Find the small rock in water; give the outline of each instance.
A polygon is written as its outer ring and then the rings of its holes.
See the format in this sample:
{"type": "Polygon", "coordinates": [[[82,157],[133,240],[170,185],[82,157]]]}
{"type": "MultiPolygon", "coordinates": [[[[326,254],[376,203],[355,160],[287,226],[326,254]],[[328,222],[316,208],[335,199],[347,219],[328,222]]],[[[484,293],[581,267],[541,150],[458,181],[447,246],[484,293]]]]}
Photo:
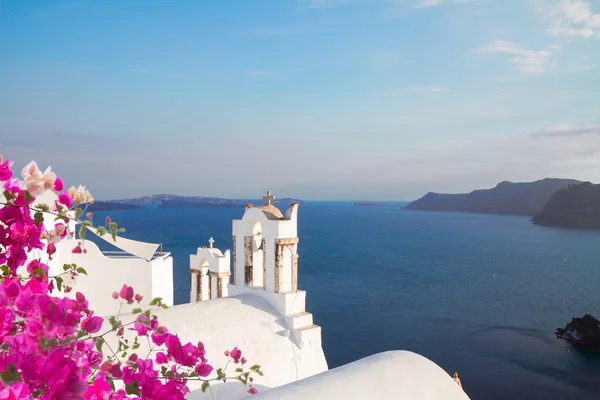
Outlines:
{"type": "Polygon", "coordinates": [[[557,337],[571,342],[575,346],[587,350],[600,351],[600,321],[589,314],[585,314],[583,318],[572,318],[571,322],[567,324],[565,328],[557,328],[556,333],[557,337]]]}

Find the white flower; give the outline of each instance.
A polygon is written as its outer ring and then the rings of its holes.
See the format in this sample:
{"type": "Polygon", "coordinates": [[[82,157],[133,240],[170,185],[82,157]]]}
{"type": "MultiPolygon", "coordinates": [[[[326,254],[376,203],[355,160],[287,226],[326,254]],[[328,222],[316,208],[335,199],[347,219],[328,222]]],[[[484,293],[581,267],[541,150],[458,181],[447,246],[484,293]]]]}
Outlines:
{"type": "Polygon", "coordinates": [[[84,203],[93,203],[94,200],[90,192],[86,190],[85,186],[79,185],[78,189],[74,187],[69,188],[68,192],[69,198],[70,196],[74,203],[78,205],[84,203]]]}
{"type": "Polygon", "coordinates": [[[42,194],[47,190],[52,189],[57,178],[56,174],[52,172],[50,167],[47,168],[43,174],[36,163],[33,161],[24,167],[21,173],[25,181],[25,188],[32,196],[36,197],[42,194]]]}

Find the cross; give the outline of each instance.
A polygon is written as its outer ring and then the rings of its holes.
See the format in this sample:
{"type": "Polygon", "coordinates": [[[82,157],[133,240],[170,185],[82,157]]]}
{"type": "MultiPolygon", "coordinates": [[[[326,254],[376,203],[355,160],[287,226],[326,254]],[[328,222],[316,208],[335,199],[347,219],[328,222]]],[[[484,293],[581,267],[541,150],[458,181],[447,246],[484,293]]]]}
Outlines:
{"type": "Polygon", "coordinates": [[[262,197],[263,200],[267,201],[267,204],[270,205],[271,205],[271,201],[275,199],[275,198],[271,193],[271,191],[268,191],[266,196],[262,197]]]}
{"type": "Polygon", "coordinates": [[[214,242],[215,242],[213,238],[211,237],[209,240],[210,248],[214,248],[213,247],[214,242]]]}

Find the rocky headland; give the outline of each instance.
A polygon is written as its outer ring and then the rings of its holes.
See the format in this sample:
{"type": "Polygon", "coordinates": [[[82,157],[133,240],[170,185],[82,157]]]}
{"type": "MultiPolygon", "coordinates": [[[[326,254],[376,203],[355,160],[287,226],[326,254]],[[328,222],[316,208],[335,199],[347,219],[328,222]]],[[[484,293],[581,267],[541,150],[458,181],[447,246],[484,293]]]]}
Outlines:
{"type": "Polygon", "coordinates": [[[539,225],[575,228],[592,229],[600,229],[600,185],[595,185],[589,182],[587,182],[577,185],[571,185],[570,187],[560,190],[552,196],[541,212],[535,215],[532,219],[533,223],[539,225]]]}
{"type": "Polygon", "coordinates": [[[571,179],[563,179],[547,178],[533,182],[517,183],[505,181],[490,189],[477,190],[464,194],[443,194],[430,192],[423,197],[407,205],[406,209],[430,211],[455,211],[476,213],[522,215],[533,216],[541,212],[545,205],[556,192],[582,182],[571,179]]]}
{"type": "Polygon", "coordinates": [[[557,328],[556,333],[557,337],[571,342],[575,346],[587,350],[600,351],[600,321],[591,315],[586,313],[583,318],[572,318],[572,321],[568,323],[565,328],[557,328]]]}

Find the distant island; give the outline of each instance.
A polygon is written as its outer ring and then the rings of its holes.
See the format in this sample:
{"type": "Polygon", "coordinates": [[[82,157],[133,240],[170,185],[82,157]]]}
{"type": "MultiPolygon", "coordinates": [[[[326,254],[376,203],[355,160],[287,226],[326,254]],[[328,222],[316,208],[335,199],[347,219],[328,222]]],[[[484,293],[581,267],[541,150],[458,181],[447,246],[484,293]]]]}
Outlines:
{"type": "Polygon", "coordinates": [[[99,211],[106,211],[127,210],[142,209],[146,207],[137,205],[125,203],[116,203],[104,201],[94,201],[94,204],[86,204],[86,211],[90,212],[99,211]]]}
{"type": "Polygon", "coordinates": [[[382,204],[382,203],[374,201],[356,201],[358,202],[354,202],[354,206],[381,206],[382,204]]]}
{"type": "Polygon", "coordinates": [[[589,182],[586,182],[578,185],[573,185],[565,189],[560,190],[553,195],[540,213],[536,214],[532,219],[533,223],[539,225],[591,229],[600,229],[600,185],[595,185],[589,182]]]}
{"type": "MultiPolygon", "coordinates": [[[[158,194],[154,195],[125,199],[102,201],[96,201],[92,206],[88,207],[88,211],[103,211],[122,210],[137,209],[149,207],[182,208],[243,208],[248,203],[261,204],[265,201],[261,199],[231,199],[211,197],[193,196],[183,196],[167,194],[158,194]]],[[[291,198],[283,198],[281,199],[275,199],[272,203],[278,206],[286,206],[292,203],[304,203],[304,201],[291,198]]]]}
{"type": "Polygon", "coordinates": [[[563,179],[547,178],[533,182],[517,183],[505,181],[500,183],[494,188],[482,190],[476,190],[466,194],[452,194],[428,193],[423,197],[407,205],[405,209],[431,211],[452,211],[491,214],[501,214],[533,216],[540,213],[553,195],[561,189],[566,189],[573,185],[578,185],[583,182],[571,179],[563,179]]]}

